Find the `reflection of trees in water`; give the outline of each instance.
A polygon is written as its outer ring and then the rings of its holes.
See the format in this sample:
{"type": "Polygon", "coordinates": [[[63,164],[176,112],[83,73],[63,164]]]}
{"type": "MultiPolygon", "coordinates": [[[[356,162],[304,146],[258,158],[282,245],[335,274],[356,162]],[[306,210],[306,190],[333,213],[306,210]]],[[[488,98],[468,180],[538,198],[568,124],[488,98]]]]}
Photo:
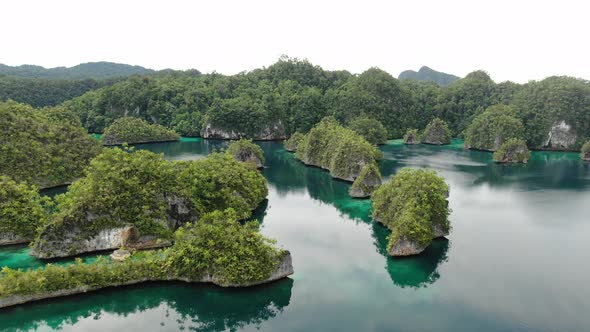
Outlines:
{"type": "MultiPolygon", "coordinates": [[[[401,287],[424,287],[435,282],[439,277],[437,269],[440,264],[447,261],[447,252],[449,245],[448,239],[435,240],[421,255],[404,258],[394,258],[389,256],[386,249],[389,230],[381,224],[374,222],[370,216],[371,203],[370,199],[353,199],[348,194],[349,184],[332,178],[327,171],[314,167],[305,166],[290,154],[277,146],[268,144],[264,149],[269,168],[264,170],[265,175],[270,183],[277,188],[278,192],[284,195],[295,190],[306,190],[311,198],[335,207],[344,215],[354,220],[372,225],[373,237],[375,241],[376,249],[387,261],[386,268],[394,283],[401,287]]],[[[382,170],[386,169],[393,173],[405,165],[396,160],[382,160],[380,166],[382,170]]],[[[433,156],[440,151],[432,151],[433,156]]],[[[417,155],[423,152],[416,152],[417,155]]]]}
{"type": "Polygon", "coordinates": [[[103,314],[112,314],[125,317],[131,314],[139,313],[162,306],[166,306],[166,312],[160,319],[160,325],[172,325],[174,330],[187,329],[194,331],[209,331],[236,330],[250,324],[259,325],[263,322],[278,315],[290,302],[293,280],[288,278],[266,285],[243,289],[225,288],[203,285],[195,285],[179,283],[154,283],[100,291],[83,295],[45,301],[8,309],[0,310],[0,330],[34,330],[45,324],[54,329],[60,329],[68,325],[73,325],[83,319],[92,317],[99,324],[105,324],[102,330],[109,330],[109,320],[99,320],[103,314]]]}
{"type": "Polygon", "coordinates": [[[439,279],[438,267],[449,259],[447,254],[450,244],[449,240],[445,238],[435,239],[427,249],[419,255],[406,257],[392,257],[387,254],[387,237],[390,232],[386,227],[378,223],[373,223],[373,235],[377,249],[377,252],[386,257],[387,262],[386,269],[395,285],[402,287],[411,287],[413,288],[426,287],[439,279]]]}

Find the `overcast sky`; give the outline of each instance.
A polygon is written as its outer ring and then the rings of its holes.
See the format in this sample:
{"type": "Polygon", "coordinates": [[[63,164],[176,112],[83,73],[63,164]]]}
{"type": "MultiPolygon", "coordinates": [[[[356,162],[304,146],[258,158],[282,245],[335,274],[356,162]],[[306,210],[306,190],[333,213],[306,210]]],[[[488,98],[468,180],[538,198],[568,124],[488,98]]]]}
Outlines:
{"type": "Polygon", "coordinates": [[[417,69],[423,65],[461,76],[478,69],[486,70],[497,82],[508,80],[523,82],[552,75],[568,75],[590,79],[590,1],[561,0],[557,1],[478,0],[330,1],[315,0],[269,1],[244,0],[238,1],[123,1],[4,0],[0,4],[0,62],[8,65],[35,64],[47,67],[70,66],[89,61],[109,61],[139,65],[155,69],[184,69],[195,68],[203,72],[215,71],[228,74],[270,65],[283,54],[308,60],[327,69],[345,69],[357,74],[373,66],[380,67],[395,76],[405,69],[417,69]]]}

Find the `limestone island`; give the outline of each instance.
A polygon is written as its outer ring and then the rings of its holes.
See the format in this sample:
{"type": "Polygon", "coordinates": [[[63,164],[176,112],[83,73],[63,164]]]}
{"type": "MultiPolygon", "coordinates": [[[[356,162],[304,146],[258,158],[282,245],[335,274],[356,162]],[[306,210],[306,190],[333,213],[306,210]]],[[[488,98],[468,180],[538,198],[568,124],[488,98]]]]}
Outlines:
{"type": "Polygon", "coordinates": [[[421,142],[425,144],[440,145],[445,145],[451,143],[451,132],[446,122],[439,118],[435,118],[427,125],[422,134],[421,138],[421,142]]]}
{"type": "Polygon", "coordinates": [[[263,152],[261,148],[250,140],[246,139],[239,139],[241,140],[231,142],[226,152],[233,156],[237,160],[243,162],[249,163],[253,165],[258,169],[263,168],[265,160],[263,152]]]}
{"type": "Polygon", "coordinates": [[[1,150],[0,163],[0,174],[8,176],[16,182],[26,182],[42,189],[68,184],[83,175],[83,171],[93,157],[97,155],[102,149],[99,142],[89,136],[83,128],[80,120],[77,115],[61,107],[55,107],[39,109],[12,101],[0,102],[0,146],[1,150]]]}
{"type": "Polygon", "coordinates": [[[141,118],[131,117],[123,117],[117,119],[109,126],[105,129],[102,138],[103,145],[107,146],[120,145],[126,143],[131,144],[179,141],[180,137],[176,132],[172,130],[157,124],[151,124],[141,118]]]}
{"type": "Polygon", "coordinates": [[[387,130],[383,124],[377,120],[369,117],[364,116],[360,116],[352,120],[348,125],[348,127],[361,136],[370,143],[374,145],[381,145],[387,143],[387,130]]]}
{"type": "Polygon", "coordinates": [[[387,249],[390,256],[407,256],[420,254],[429,246],[433,239],[448,235],[450,230],[448,200],[449,188],[445,181],[432,170],[403,168],[389,182],[384,184],[376,190],[372,197],[373,219],[383,224],[392,231],[388,238],[388,244],[387,249]]]}
{"type": "Polygon", "coordinates": [[[251,213],[267,196],[266,180],[254,167],[236,160],[229,154],[214,153],[205,158],[192,161],[166,161],[162,155],[143,150],[131,152],[132,148],[124,149],[115,148],[105,150],[90,163],[86,176],[73,183],[65,194],[57,197],[56,214],[40,227],[31,246],[33,255],[39,258],[46,259],[71,256],[89,252],[116,249],[123,246],[130,248],[152,248],[172,245],[174,230],[189,222],[197,222],[204,213],[233,208],[242,220],[250,217],[251,213]]]}
{"type": "Polygon", "coordinates": [[[476,116],[467,128],[465,132],[465,141],[464,145],[466,149],[472,149],[488,151],[496,151],[508,140],[512,138],[518,138],[520,139],[524,137],[524,127],[521,120],[516,116],[516,112],[512,107],[504,105],[496,105],[490,107],[480,115],[476,116]]]}
{"type": "MultiPolygon", "coordinates": [[[[359,179],[364,167],[370,165],[365,172],[364,176],[356,186],[360,188],[361,182],[371,185],[363,186],[362,196],[365,197],[371,194],[376,187],[381,184],[380,174],[377,167],[371,168],[382,156],[382,152],[376,147],[352,130],[339,125],[336,119],[332,117],[326,117],[313,127],[298,144],[296,150],[296,158],[300,160],[305,164],[322,168],[328,170],[333,178],[354,182],[359,179]]],[[[353,189],[353,193],[358,192],[353,189]]]]}
{"type": "Polygon", "coordinates": [[[176,231],[174,244],[171,248],[122,254],[132,257],[118,259],[98,258],[95,262],[86,264],[79,260],[74,264],[66,266],[50,265],[32,270],[15,270],[4,267],[0,280],[0,308],[7,307],[39,300],[95,291],[103,288],[136,284],[151,281],[176,281],[210,283],[224,287],[246,287],[278,280],[293,274],[292,260],[289,252],[275,247],[272,241],[259,234],[257,222],[249,222],[243,225],[238,221],[240,217],[232,208],[222,211],[216,211],[202,215],[198,222],[185,224],[176,231]]]}
{"type": "Polygon", "coordinates": [[[527,163],[528,159],[530,159],[531,154],[524,140],[515,138],[512,138],[503,143],[499,149],[494,153],[493,158],[496,162],[501,163],[527,163]]]}
{"type": "Polygon", "coordinates": [[[403,143],[407,145],[413,145],[420,144],[420,135],[418,129],[409,129],[406,133],[403,138],[403,143]]]}

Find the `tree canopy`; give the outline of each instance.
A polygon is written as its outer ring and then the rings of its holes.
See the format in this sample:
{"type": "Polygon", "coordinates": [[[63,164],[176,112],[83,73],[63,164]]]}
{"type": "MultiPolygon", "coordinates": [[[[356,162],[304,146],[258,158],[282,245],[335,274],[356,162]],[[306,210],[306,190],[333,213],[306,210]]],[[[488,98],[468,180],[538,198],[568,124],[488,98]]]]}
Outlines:
{"type": "Polygon", "coordinates": [[[373,218],[379,221],[393,231],[389,237],[388,251],[397,243],[403,240],[413,242],[424,248],[430,244],[433,238],[437,237],[437,232],[448,233],[450,226],[448,216],[450,212],[446,198],[449,193],[449,188],[445,181],[432,170],[403,168],[388,182],[382,185],[372,196],[373,218]]]}
{"type": "Polygon", "coordinates": [[[348,127],[367,140],[370,144],[378,145],[386,143],[387,139],[387,129],[378,121],[374,119],[366,117],[359,117],[354,119],[349,123],[348,127]]]}
{"type": "Polygon", "coordinates": [[[0,103],[0,157],[0,175],[6,175],[20,182],[24,181],[42,188],[65,184],[81,176],[84,168],[94,156],[100,152],[100,147],[97,141],[91,138],[83,129],[77,116],[64,108],[35,109],[27,105],[10,101],[0,103]]]}
{"type": "Polygon", "coordinates": [[[104,145],[119,145],[125,143],[131,144],[153,142],[176,141],[180,139],[180,136],[172,130],[157,124],[151,124],[142,119],[133,117],[124,117],[115,120],[110,126],[105,129],[102,139],[104,145]]]}
{"type": "Polygon", "coordinates": [[[492,151],[498,150],[505,140],[512,138],[523,138],[524,134],[524,127],[521,120],[517,118],[514,109],[505,105],[495,105],[490,107],[483,113],[475,117],[471,124],[467,128],[465,132],[465,146],[469,148],[492,151]]]}

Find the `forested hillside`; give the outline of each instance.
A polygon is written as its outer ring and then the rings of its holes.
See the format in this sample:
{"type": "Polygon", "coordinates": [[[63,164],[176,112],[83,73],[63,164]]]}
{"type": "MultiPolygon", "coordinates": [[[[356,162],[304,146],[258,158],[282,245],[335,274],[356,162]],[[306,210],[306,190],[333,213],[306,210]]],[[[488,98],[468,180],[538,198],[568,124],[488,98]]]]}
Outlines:
{"type": "Polygon", "coordinates": [[[398,79],[403,80],[407,80],[428,81],[437,83],[438,85],[445,86],[450,84],[459,79],[459,77],[454,75],[441,72],[434,70],[426,66],[422,66],[418,72],[412,70],[408,70],[404,71],[399,74],[398,79]]]}
{"type": "Polygon", "coordinates": [[[46,68],[39,66],[32,65],[8,66],[0,63],[0,75],[14,76],[18,77],[56,79],[99,79],[120,77],[124,77],[136,74],[154,74],[156,71],[139,66],[134,66],[125,64],[121,64],[109,62],[89,62],[70,67],[64,67],[46,68]]]}
{"type": "Polygon", "coordinates": [[[92,79],[75,80],[57,79],[25,78],[9,76],[0,76],[0,101],[12,100],[23,103],[29,104],[35,107],[55,106],[75,97],[77,97],[89,91],[113,84],[118,81],[122,80],[122,78],[115,78],[98,80],[92,79]]]}
{"type": "Polygon", "coordinates": [[[296,132],[306,133],[325,116],[334,116],[342,125],[349,126],[360,118],[377,120],[386,128],[388,138],[400,138],[411,128],[423,130],[432,119],[439,118],[447,123],[454,137],[462,137],[473,120],[491,106],[504,104],[510,106],[526,128],[524,137],[530,148],[541,149],[576,150],[590,137],[590,82],[570,77],[551,77],[541,81],[533,81],[523,85],[510,82],[495,83],[485,71],[475,71],[447,86],[413,80],[398,80],[383,70],[371,68],[356,76],[346,71],[327,71],[304,60],[283,57],[271,66],[230,76],[215,73],[202,75],[197,71],[180,72],[172,71],[146,76],[135,75],[114,84],[100,88],[68,101],[64,105],[78,114],[84,127],[91,132],[101,132],[118,117],[133,116],[174,129],[181,135],[233,139],[244,137],[258,139],[279,139],[287,137],[296,132]]]}

